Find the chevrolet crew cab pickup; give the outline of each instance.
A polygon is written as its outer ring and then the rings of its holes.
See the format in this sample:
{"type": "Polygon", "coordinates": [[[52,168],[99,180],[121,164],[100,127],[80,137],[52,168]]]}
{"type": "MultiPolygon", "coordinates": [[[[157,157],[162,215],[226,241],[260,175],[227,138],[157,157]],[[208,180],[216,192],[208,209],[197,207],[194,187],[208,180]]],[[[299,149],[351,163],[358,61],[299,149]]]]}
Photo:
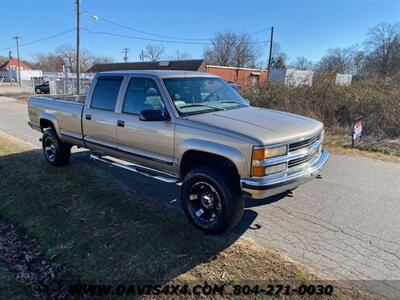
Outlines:
{"type": "Polygon", "coordinates": [[[41,140],[45,159],[54,166],[62,166],[69,162],[72,145],[91,150],[91,158],[163,181],[181,185],[181,200],[185,213],[196,226],[209,233],[220,233],[232,227],[240,220],[244,207],[244,196],[259,199],[293,190],[303,183],[317,176],[328,159],[328,151],[321,149],[325,131],[321,122],[298,115],[250,106],[237,92],[219,77],[208,73],[177,71],[115,71],[96,74],[87,97],[81,96],[36,96],[30,97],[28,107],[31,127],[44,133],[41,140]]]}

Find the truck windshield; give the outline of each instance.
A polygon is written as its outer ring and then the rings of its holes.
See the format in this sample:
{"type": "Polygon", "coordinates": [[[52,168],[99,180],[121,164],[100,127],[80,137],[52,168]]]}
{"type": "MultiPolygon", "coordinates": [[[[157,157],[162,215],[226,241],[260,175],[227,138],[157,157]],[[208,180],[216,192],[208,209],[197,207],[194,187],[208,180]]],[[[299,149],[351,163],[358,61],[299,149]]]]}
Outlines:
{"type": "Polygon", "coordinates": [[[172,100],[180,115],[189,115],[221,110],[234,109],[248,106],[245,100],[240,96],[236,90],[229,86],[226,82],[219,78],[211,77],[190,77],[186,78],[169,78],[163,79],[172,100]]]}

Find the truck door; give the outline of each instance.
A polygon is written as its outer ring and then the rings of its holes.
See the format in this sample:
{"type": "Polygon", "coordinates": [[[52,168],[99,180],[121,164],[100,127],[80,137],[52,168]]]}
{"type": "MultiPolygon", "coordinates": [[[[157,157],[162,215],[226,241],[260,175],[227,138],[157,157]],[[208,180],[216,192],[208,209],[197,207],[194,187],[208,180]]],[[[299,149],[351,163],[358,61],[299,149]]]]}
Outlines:
{"type": "Polygon", "coordinates": [[[141,165],[169,172],[173,170],[174,145],[174,123],[173,119],[160,121],[141,121],[139,117],[140,113],[144,110],[161,110],[163,113],[168,114],[166,106],[160,91],[162,90],[155,80],[149,77],[143,77],[131,77],[127,86],[125,96],[122,100],[120,115],[118,119],[117,134],[117,138],[118,148],[125,157],[130,160],[141,165]]]}
{"type": "Polygon", "coordinates": [[[90,101],[87,102],[82,117],[82,121],[84,140],[88,148],[92,150],[96,150],[107,153],[112,153],[112,151],[116,149],[116,131],[118,116],[115,111],[116,105],[120,96],[121,85],[123,80],[123,76],[114,76],[104,75],[97,78],[94,89],[89,97],[90,101]]]}

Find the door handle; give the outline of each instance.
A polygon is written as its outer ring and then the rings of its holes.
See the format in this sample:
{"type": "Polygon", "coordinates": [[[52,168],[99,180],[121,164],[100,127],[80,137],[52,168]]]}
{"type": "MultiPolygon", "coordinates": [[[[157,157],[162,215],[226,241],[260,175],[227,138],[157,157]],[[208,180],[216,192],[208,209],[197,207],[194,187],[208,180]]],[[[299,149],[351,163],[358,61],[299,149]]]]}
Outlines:
{"type": "Polygon", "coordinates": [[[125,123],[124,121],[120,120],[119,121],[118,119],[117,124],[119,127],[124,127],[125,123]]]}
{"type": "Polygon", "coordinates": [[[87,120],[91,120],[92,116],[88,114],[86,114],[85,117],[87,120]]]}

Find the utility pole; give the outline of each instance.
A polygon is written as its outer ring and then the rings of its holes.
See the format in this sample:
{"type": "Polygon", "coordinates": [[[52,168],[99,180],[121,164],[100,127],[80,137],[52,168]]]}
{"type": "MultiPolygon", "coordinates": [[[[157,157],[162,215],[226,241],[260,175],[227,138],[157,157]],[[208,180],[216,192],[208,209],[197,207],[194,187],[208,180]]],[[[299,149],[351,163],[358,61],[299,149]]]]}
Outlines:
{"type": "Polygon", "coordinates": [[[142,61],[143,63],[144,59],[144,52],[145,51],[141,50],[141,54],[139,55],[140,59],[140,61],[142,61]]]}
{"type": "Polygon", "coordinates": [[[76,0],[76,8],[77,24],[76,49],[76,77],[77,81],[76,82],[77,86],[76,90],[78,96],[80,93],[80,0],[76,0]]]}
{"type": "Polygon", "coordinates": [[[18,82],[21,87],[21,79],[20,64],[19,47],[19,43],[18,39],[19,39],[21,38],[17,36],[13,38],[16,40],[17,52],[18,68],[18,82]]]}
{"type": "Polygon", "coordinates": [[[268,67],[267,80],[267,84],[269,84],[269,80],[271,67],[272,54],[273,46],[273,38],[274,28],[275,27],[271,26],[270,33],[270,43],[269,52],[268,67]]]}
{"type": "Polygon", "coordinates": [[[124,48],[123,53],[124,54],[123,59],[126,64],[128,61],[128,52],[129,48],[124,48]]]}

